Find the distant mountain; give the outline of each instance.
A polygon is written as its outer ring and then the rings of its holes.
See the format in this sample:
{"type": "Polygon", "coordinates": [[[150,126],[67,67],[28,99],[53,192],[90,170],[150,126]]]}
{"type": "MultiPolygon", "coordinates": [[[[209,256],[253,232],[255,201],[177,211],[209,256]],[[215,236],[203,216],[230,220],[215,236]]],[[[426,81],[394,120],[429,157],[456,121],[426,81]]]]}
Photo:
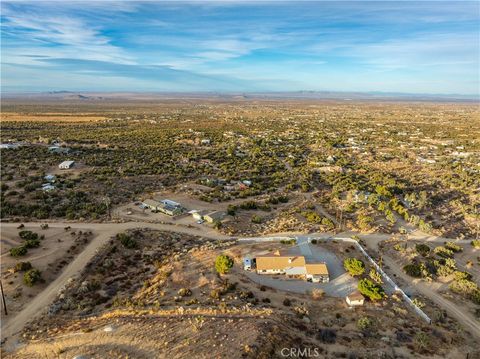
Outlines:
{"type": "Polygon", "coordinates": [[[48,100],[85,101],[90,100],[94,101],[103,100],[107,100],[116,101],[120,100],[145,101],[185,99],[195,100],[196,99],[229,100],[233,101],[264,100],[325,100],[348,101],[416,101],[439,102],[480,102],[480,95],[440,94],[421,94],[372,92],[346,92],[324,91],[310,91],[306,90],[291,92],[227,92],[223,93],[217,92],[193,92],[189,93],[167,92],[78,92],[63,90],[39,93],[2,93],[2,99],[11,99],[48,100]]]}

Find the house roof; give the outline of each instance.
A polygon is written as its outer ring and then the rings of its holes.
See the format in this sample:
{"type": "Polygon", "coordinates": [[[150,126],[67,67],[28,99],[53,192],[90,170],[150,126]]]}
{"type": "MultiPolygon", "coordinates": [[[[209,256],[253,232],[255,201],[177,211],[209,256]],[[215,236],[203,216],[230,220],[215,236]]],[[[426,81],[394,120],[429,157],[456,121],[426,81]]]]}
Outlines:
{"type": "Polygon", "coordinates": [[[155,200],[151,199],[147,199],[142,202],[142,203],[147,204],[145,205],[157,207],[161,206],[161,203],[155,200]]]}
{"type": "Polygon", "coordinates": [[[63,161],[60,165],[61,166],[70,166],[74,164],[74,161],[68,160],[67,161],[63,161]]]}
{"type": "Polygon", "coordinates": [[[302,256],[285,256],[272,255],[266,256],[256,257],[257,270],[285,270],[286,268],[297,267],[301,267],[305,266],[305,258],[302,256]]]}
{"type": "Polygon", "coordinates": [[[220,211],[216,211],[209,213],[204,217],[209,217],[213,219],[220,219],[224,217],[225,215],[225,213],[220,211]]]}
{"type": "Polygon", "coordinates": [[[364,298],[362,294],[358,291],[355,291],[355,292],[349,294],[347,297],[350,301],[354,301],[363,300],[364,298]]]}
{"type": "Polygon", "coordinates": [[[317,263],[315,264],[305,264],[306,273],[312,275],[329,275],[327,267],[325,263],[317,263]]]}

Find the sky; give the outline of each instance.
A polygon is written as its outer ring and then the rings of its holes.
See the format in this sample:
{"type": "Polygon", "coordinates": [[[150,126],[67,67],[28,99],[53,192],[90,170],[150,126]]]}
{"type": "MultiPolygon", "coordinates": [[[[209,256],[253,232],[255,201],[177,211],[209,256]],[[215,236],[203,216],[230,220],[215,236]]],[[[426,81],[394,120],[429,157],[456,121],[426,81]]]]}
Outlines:
{"type": "Polygon", "coordinates": [[[354,1],[313,1],[297,2],[277,1],[257,2],[221,1],[206,2],[114,1],[38,1],[26,2],[2,0],[1,5],[1,90],[5,92],[79,91],[158,92],[257,92],[302,91],[387,92],[478,95],[480,91],[480,41],[479,37],[480,2],[448,1],[384,1],[376,2],[354,1]]]}

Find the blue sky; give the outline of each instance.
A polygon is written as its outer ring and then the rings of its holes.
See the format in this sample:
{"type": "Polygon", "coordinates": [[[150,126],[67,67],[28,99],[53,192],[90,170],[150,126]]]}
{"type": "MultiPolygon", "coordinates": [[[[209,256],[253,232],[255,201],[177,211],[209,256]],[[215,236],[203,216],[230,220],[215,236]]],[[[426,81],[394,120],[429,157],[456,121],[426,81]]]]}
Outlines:
{"type": "Polygon", "coordinates": [[[1,70],[2,92],[19,92],[63,90],[78,91],[214,91],[237,92],[314,90],[319,91],[370,91],[451,94],[479,94],[479,82],[479,2],[448,1],[384,1],[380,2],[346,1],[290,2],[282,1],[258,3],[230,1],[220,2],[50,1],[21,2],[4,0],[1,4],[1,70]]]}

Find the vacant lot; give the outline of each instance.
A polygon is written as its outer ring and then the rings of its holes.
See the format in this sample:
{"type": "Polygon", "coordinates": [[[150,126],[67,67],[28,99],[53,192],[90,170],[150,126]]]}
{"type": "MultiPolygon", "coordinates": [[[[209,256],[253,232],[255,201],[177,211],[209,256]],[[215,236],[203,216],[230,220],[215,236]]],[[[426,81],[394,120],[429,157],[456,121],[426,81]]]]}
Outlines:
{"type": "Polygon", "coordinates": [[[40,224],[36,226],[30,226],[17,229],[13,227],[9,227],[3,226],[1,234],[1,266],[2,280],[6,297],[7,306],[9,313],[9,317],[5,318],[7,320],[15,315],[19,311],[52,281],[56,278],[64,266],[68,264],[92,239],[96,235],[92,231],[83,229],[83,230],[72,228],[53,228],[41,229],[40,224]],[[39,246],[35,248],[29,248],[26,254],[18,257],[13,257],[10,253],[10,249],[24,245],[26,241],[19,236],[20,231],[29,231],[45,237],[39,240],[39,246]],[[20,262],[27,262],[31,264],[32,268],[38,269],[41,273],[42,280],[30,287],[25,284],[23,278],[25,271],[16,271],[15,266],[20,262]]]}

